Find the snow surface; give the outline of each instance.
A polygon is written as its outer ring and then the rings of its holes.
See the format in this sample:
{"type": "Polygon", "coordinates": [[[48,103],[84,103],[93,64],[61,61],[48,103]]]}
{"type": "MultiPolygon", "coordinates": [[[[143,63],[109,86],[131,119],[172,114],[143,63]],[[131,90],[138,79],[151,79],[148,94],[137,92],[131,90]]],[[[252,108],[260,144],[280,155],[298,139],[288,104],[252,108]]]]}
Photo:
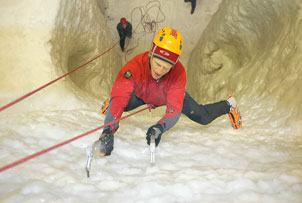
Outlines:
{"type": "MultiPolygon", "coordinates": [[[[150,163],[150,152],[145,139],[145,130],[160,117],[151,116],[146,112],[121,122],[121,127],[115,138],[115,149],[110,157],[93,159],[92,164],[90,178],[86,177],[85,167],[87,154],[90,146],[99,137],[98,133],[93,134],[1,173],[1,201],[7,202],[158,202],[299,202],[301,198],[301,180],[302,172],[300,167],[302,155],[301,146],[296,146],[297,135],[293,134],[290,128],[282,125],[283,119],[276,120],[277,115],[268,119],[264,117],[252,119],[244,118],[244,128],[237,130],[232,129],[226,116],[216,121],[210,126],[202,127],[183,117],[175,128],[167,133],[156,150],[156,163],[153,167],[150,163]],[[258,122],[265,126],[272,126],[260,128],[258,122]]],[[[66,140],[96,127],[105,119],[95,111],[83,110],[48,112],[33,112],[22,115],[8,114],[5,120],[1,119],[1,132],[6,132],[1,138],[1,163],[5,164],[66,140]]]]}
{"type": "MultiPolygon", "coordinates": [[[[221,89],[223,85],[234,92],[238,99],[243,118],[243,127],[238,130],[233,130],[226,114],[209,125],[201,126],[182,116],[176,126],[166,133],[156,151],[156,165],[150,165],[150,152],[144,136],[148,128],[161,118],[164,108],[155,109],[151,115],[145,111],[122,121],[115,138],[115,149],[110,157],[98,157],[92,161],[91,177],[87,179],[85,168],[87,154],[93,142],[98,139],[100,132],[94,133],[0,173],[0,202],[173,202],[302,202],[302,163],[301,94],[299,89],[301,82],[301,26],[301,11],[296,6],[301,5],[301,1],[291,1],[257,2],[230,0],[199,0],[194,14],[190,15],[190,4],[179,1],[159,0],[161,6],[166,20],[157,26],[170,26],[180,30],[188,47],[181,59],[189,73],[188,87],[195,94],[208,95],[198,99],[207,102],[224,98],[221,89]],[[269,29],[262,29],[256,16],[261,16],[265,19],[277,19],[269,29]],[[239,85],[234,88],[234,83],[222,80],[222,75],[230,72],[239,77],[239,85]],[[248,53],[234,57],[233,43],[241,50],[248,46],[248,53]],[[211,39],[220,43],[221,50],[208,54],[212,49],[211,39]],[[225,67],[213,75],[211,69],[223,61],[225,67]],[[198,56],[213,56],[206,65],[198,56]],[[278,33],[272,46],[264,42],[272,40],[271,33],[278,33]],[[247,30],[257,24],[256,37],[247,30]],[[194,74],[199,80],[192,84],[194,74]],[[238,39],[241,43],[234,42],[229,39],[238,39]],[[248,40],[241,36],[250,35],[248,40]],[[283,12],[283,8],[293,12],[283,12]],[[229,34],[233,30],[241,32],[229,34]]],[[[80,1],[26,0],[0,0],[0,106],[55,78],[68,70],[67,64],[75,66],[109,48],[118,38],[115,27],[122,14],[126,12],[125,17],[131,20],[131,11],[138,6],[146,6],[151,1],[143,0],[121,1],[117,0],[105,1],[84,0],[80,1]]],[[[143,35],[135,34],[129,43],[131,48],[139,38],[140,45],[131,52],[121,53],[117,46],[110,53],[79,74],[63,80],[14,106],[0,112],[0,167],[103,125],[104,117],[99,111],[100,104],[108,95],[114,72],[131,57],[149,48],[154,32],[143,35]]],[[[153,18],[158,12],[153,11],[153,18]]]]}

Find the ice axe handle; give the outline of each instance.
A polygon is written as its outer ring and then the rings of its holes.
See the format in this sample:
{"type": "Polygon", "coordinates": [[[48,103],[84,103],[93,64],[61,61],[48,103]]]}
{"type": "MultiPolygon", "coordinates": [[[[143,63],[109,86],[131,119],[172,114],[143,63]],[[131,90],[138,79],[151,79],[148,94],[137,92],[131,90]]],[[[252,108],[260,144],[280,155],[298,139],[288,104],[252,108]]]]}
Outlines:
{"type": "Polygon", "coordinates": [[[86,163],[86,167],[87,177],[88,179],[90,177],[90,173],[91,163],[93,157],[93,153],[94,152],[90,151],[87,157],[86,163]]]}
{"type": "Polygon", "coordinates": [[[152,135],[150,141],[150,146],[151,158],[150,156],[151,159],[150,160],[151,164],[155,164],[155,137],[156,136],[152,135]]]}
{"type": "Polygon", "coordinates": [[[91,164],[94,154],[97,149],[97,146],[99,141],[98,141],[94,142],[94,143],[89,151],[89,153],[87,157],[86,164],[86,166],[87,178],[91,177],[90,176],[90,172],[91,164]]]}

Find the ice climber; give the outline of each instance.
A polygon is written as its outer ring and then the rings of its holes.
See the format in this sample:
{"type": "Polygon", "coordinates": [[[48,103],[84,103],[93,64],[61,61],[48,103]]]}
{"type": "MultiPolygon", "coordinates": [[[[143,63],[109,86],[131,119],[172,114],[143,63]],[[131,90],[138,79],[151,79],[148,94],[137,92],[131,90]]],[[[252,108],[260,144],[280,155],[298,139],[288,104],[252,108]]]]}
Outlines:
{"type": "Polygon", "coordinates": [[[125,47],[124,49],[126,37],[131,38],[132,36],[132,27],[131,23],[126,20],[126,18],[122,17],[124,18],[121,18],[119,23],[117,25],[117,29],[120,39],[120,46],[122,51],[124,51],[125,47]]]}
{"type": "MultiPolygon", "coordinates": [[[[120,118],[123,112],[132,110],[142,105],[147,104],[157,107],[165,105],[166,109],[164,116],[156,123],[148,129],[146,134],[147,144],[150,144],[151,135],[155,136],[155,143],[158,147],[162,135],[176,124],[182,113],[192,120],[205,126],[218,117],[225,114],[229,114],[232,123],[235,129],[241,127],[241,119],[236,100],[234,97],[230,97],[226,100],[204,105],[198,103],[185,91],[186,81],[186,73],[184,68],[179,59],[183,49],[183,39],[181,34],[177,30],[167,27],[163,27],[158,33],[153,42],[152,49],[136,56],[132,59],[120,70],[112,88],[109,100],[107,100],[102,108],[103,112],[106,113],[105,120],[105,124],[120,118]]],[[[109,126],[105,127],[98,141],[98,153],[103,156],[110,155],[114,147],[114,136],[119,126],[118,122],[114,122],[109,126]]]]}

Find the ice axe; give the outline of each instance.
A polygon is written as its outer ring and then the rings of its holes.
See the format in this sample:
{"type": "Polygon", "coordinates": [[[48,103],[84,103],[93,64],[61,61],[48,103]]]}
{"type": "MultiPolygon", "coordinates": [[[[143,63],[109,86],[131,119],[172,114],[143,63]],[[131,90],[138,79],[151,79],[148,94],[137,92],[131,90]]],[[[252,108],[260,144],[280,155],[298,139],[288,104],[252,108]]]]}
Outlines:
{"type": "Polygon", "coordinates": [[[97,146],[101,145],[99,144],[100,140],[97,140],[97,142],[96,140],[90,149],[86,160],[86,168],[87,178],[91,177],[90,176],[90,171],[91,165],[94,155],[95,154],[97,150],[97,146]]]}

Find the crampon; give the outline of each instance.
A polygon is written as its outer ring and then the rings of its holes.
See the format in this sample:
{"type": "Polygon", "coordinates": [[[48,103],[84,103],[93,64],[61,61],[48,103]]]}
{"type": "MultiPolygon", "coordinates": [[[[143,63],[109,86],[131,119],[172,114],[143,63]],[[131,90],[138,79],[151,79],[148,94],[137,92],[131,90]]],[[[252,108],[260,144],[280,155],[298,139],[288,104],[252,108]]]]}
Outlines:
{"type": "MultiPolygon", "coordinates": [[[[236,103],[231,106],[230,111],[228,114],[232,125],[234,129],[238,129],[238,128],[242,127],[242,120],[239,109],[237,102],[234,100],[236,103]]],[[[229,92],[229,97],[232,97],[230,93],[229,92]]]]}
{"type": "Polygon", "coordinates": [[[242,120],[239,109],[238,107],[234,108],[231,108],[230,112],[228,114],[231,122],[234,129],[238,129],[238,128],[242,127],[242,120]]]}

